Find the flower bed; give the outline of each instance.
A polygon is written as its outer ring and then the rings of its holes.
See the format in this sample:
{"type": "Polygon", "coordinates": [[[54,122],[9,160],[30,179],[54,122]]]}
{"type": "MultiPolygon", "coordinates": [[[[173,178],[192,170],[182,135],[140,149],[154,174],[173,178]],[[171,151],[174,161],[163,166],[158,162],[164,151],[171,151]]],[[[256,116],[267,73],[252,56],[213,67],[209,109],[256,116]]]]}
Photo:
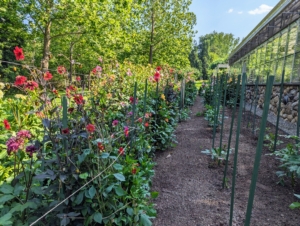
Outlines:
{"type": "MultiPolygon", "coordinates": [[[[65,76],[67,72],[64,66],[57,67],[57,73],[43,72],[25,65],[30,72],[29,76],[17,76],[14,86],[27,95],[18,95],[16,99],[1,99],[0,112],[3,128],[0,133],[0,158],[2,170],[0,192],[0,225],[16,224],[21,225],[31,224],[44,225],[50,224],[61,225],[75,224],[80,225],[100,224],[111,225],[151,225],[151,219],[156,213],[149,199],[159,195],[155,192],[150,192],[151,178],[154,174],[152,157],[155,150],[164,150],[176,140],[173,133],[178,120],[187,113],[185,109],[180,109],[180,86],[173,79],[173,74],[168,67],[159,67],[155,69],[125,63],[121,65],[115,62],[106,64],[102,62],[91,71],[89,78],[76,77],[74,82],[66,85],[64,90],[56,88],[54,81],[56,76],[65,76]],[[83,88],[89,86],[89,90],[83,88]]],[[[188,82],[185,97],[188,104],[192,104],[197,90],[192,82],[188,82]]],[[[23,54],[19,47],[16,54],[17,60],[24,60],[23,54]]]]}

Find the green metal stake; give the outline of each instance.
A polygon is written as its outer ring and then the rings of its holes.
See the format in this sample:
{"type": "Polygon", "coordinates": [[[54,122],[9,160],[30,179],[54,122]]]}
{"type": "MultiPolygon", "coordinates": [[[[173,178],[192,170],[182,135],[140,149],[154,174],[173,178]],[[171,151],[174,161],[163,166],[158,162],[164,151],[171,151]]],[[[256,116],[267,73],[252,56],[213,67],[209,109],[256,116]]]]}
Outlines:
{"type": "Polygon", "coordinates": [[[259,137],[257,146],[255,160],[252,174],[252,178],[250,188],[249,196],[246,214],[245,226],[249,226],[251,217],[254,198],[257,179],[258,178],[258,174],[261,157],[262,150],[263,146],[264,136],[266,128],[266,125],[269,107],[271,93],[274,80],[274,76],[269,76],[268,78],[266,92],[265,97],[265,101],[263,110],[262,121],[261,121],[259,137]]]}
{"type": "MultiPolygon", "coordinates": [[[[243,117],[245,120],[246,116],[246,88],[243,94],[244,101],[243,112],[243,117]]],[[[247,83],[247,76],[246,78],[246,82],[244,83],[247,83]]]]}
{"type": "MultiPolygon", "coordinates": [[[[234,165],[233,169],[232,186],[231,199],[230,212],[230,220],[229,225],[232,226],[233,214],[234,205],[235,187],[236,176],[237,166],[238,151],[239,143],[239,139],[241,123],[242,116],[243,110],[243,103],[244,99],[242,97],[240,100],[240,101],[238,117],[236,133],[235,153],[234,158],[234,165]]],[[[243,94],[244,94],[245,90],[246,77],[246,73],[243,73],[242,78],[241,98],[243,94]]]]}
{"type": "Polygon", "coordinates": [[[225,77],[224,88],[224,93],[223,102],[222,117],[221,125],[220,140],[220,145],[219,149],[222,150],[221,147],[222,149],[222,145],[223,131],[224,125],[225,109],[226,105],[225,103],[226,101],[227,87],[228,74],[227,73],[225,77]]]}
{"type": "MultiPolygon", "coordinates": [[[[137,92],[137,82],[135,82],[134,89],[134,99],[132,109],[132,114],[131,125],[132,129],[134,127],[134,123],[135,113],[136,108],[137,92]]],[[[131,133],[130,140],[130,146],[131,148],[133,137],[134,139],[135,130],[131,133]]]]}
{"type": "Polygon", "coordinates": [[[280,118],[281,104],[282,97],[284,86],[283,87],[284,80],[285,70],[283,70],[282,73],[281,83],[280,90],[279,101],[278,105],[277,114],[276,127],[275,131],[274,146],[273,151],[277,150],[276,149],[277,140],[278,134],[279,118],[280,118]]]}
{"type": "Polygon", "coordinates": [[[145,88],[144,95],[143,110],[143,117],[145,117],[146,112],[146,108],[147,94],[147,88],[148,84],[147,81],[148,81],[146,78],[145,83],[145,88]]]}
{"type": "Polygon", "coordinates": [[[238,75],[238,79],[237,82],[238,86],[237,87],[235,96],[234,101],[234,105],[232,111],[231,123],[229,136],[228,145],[227,151],[225,164],[224,175],[223,180],[222,187],[224,190],[226,180],[228,165],[228,163],[230,148],[232,136],[232,132],[234,125],[235,111],[236,113],[237,98],[239,94],[240,90],[240,87],[241,75],[238,75]]]}
{"type": "Polygon", "coordinates": [[[252,132],[254,135],[256,120],[256,115],[258,100],[258,88],[259,78],[257,75],[257,84],[255,90],[255,100],[254,104],[255,106],[254,110],[254,114],[253,125],[252,132]]]}
{"type": "Polygon", "coordinates": [[[214,101],[216,105],[214,107],[215,113],[214,117],[213,134],[213,139],[212,148],[214,148],[215,138],[216,130],[216,126],[218,122],[218,118],[220,101],[220,93],[222,82],[222,78],[221,81],[218,81],[217,79],[217,87],[215,93],[216,93],[215,96],[215,101],[214,101]]]}
{"type": "MultiPolygon", "coordinates": [[[[297,137],[299,137],[299,131],[300,127],[299,129],[300,125],[300,102],[298,98],[298,111],[297,126],[297,137]]],[[[300,84],[298,87],[298,93],[300,96],[300,84]]],[[[297,145],[299,141],[297,139],[297,145]]],[[[298,150],[299,152],[299,148],[297,148],[298,150]]]]}
{"type": "MultiPolygon", "coordinates": [[[[250,110],[250,114],[248,118],[247,128],[249,128],[250,118],[251,113],[252,115],[253,102],[255,102],[256,96],[255,98],[256,92],[256,91],[258,83],[258,76],[256,79],[255,85],[253,98],[251,104],[250,110]]],[[[252,116],[255,117],[255,115],[252,116]]]]}

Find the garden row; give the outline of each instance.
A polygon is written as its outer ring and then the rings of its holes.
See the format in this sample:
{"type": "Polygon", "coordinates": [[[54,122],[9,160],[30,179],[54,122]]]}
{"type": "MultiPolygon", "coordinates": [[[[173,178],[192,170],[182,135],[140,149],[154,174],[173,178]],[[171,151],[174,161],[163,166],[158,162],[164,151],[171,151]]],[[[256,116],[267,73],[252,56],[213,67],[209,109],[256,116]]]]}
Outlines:
{"type": "MultiPolygon", "coordinates": [[[[204,113],[205,118],[213,129],[212,149],[209,149],[202,152],[211,156],[218,166],[225,164],[223,182],[222,187],[228,187],[228,183],[227,172],[229,155],[234,151],[233,173],[232,177],[230,215],[229,225],[232,225],[235,194],[235,189],[238,159],[239,143],[239,138],[242,120],[247,124],[247,128],[254,134],[258,136],[256,151],[253,169],[246,214],[245,225],[250,225],[253,204],[263,146],[268,147],[270,154],[276,157],[281,163],[280,168],[283,170],[276,172],[282,184],[288,178],[290,178],[292,186],[295,186],[300,177],[299,128],[299,116],[297,119],[297,132],[292,136],[285,136],[280,137],[278,133],[279,129],[279,118],[281,114],[281,102],[285,101],[286,92],[282,83],[278,91],[278,104],[274,110],[270,104],[271,101],[274,96],[273,87],[274,76],[269,76],[267,81],[264,94],[259,93],[258,78],[253,88],[253,95],[249,96],[246,87],[246,74],[241,75],[237,78],[233,77],[229,78],[226,74],[211,80],[209,84],[201,88],[200,93],[204,97],[206,105],[206,110],[204,113]],[[223,137],[224,111],[226,107],[232,108],[231,124],[229,133],[228,142],[224,145],[223,137]],[[267,118],[269,110],[276,112],[276,123],[275,132],[267,134],[266,128],[267,118]],[[257,121],[256,110],[262,103],[263,111],[260,122],[257,121]],[[245,105],[247,99],[251,99],[250,111],[246,118],[245,105]],[[234,146],[232,143],[233,129],[236,120],[236,138],[234,146]],[[291,142],[284,147],[279,148],[281,138],[291,142]],[[220,145],[215,139],[217,131],[220,131],[220,145]],[[235,119],[236,108],[239,111],[235,119]]],[[[300,202],[295,202],[290,205],[290,208],[300,208],[300,202]]],[[[298,199],[300,195],[295,194],[298,199]]]]}
{"type": "MultiPolygon", "coordinates": [[[[197,91],[194,83],[177,74],[174,70],[166,66],[158,67],[154,69],[128,63],[120,64],[114,61],[107,63],[102,60],[91,72],[89,79],[77,76],[72,83],[64,86],[62,80],[68,75],[65,67],[59,66],[56,73],[40,70],[21,63],[23,68],[27,68],[29,74],[17,76],[14,84],[0,84],[3,91],[11,86],[21,91],[12,98],[0,98],[0,118],[3,123],[0,133],[0,225],[48,225],[58,225],[151,225],[150,219],[155,217],[156,213],[150,199],[155,197],[159,194],[150,191],[154,163],[152,159],[154,152],[164,150],[175,141],[174,131],[177,123],[188,117],[188,106],[192,105],[197,91]],[[58,83],[53,82],[59,75],[61,79],[58,83]]],[[[22,60],[22,50],[16,49],[15,53],[17,60],[22,60]]]]}

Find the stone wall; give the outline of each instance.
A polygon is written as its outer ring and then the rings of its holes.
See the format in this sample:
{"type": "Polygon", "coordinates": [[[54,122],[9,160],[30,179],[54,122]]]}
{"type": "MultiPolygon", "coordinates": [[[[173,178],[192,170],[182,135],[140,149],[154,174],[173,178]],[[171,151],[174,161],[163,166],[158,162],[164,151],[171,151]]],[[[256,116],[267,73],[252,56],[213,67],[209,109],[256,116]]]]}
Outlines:
{"type": "MultiPolygon", "coordinates": [[[[283,119],[288,121],[292,123],[296,123],[298,118],[298,113],[299,93],[298,86],[294,86],[286,85],[288,86],[284,86],[284,90],[281,101],[281,108],[280,115],[283,119]]],[[[269,108],[269,113],[277,115],[277,111],[279,102],[280,90],[280,86],[273,86],[273,89],[270,103],[269,108]]],[[[256,107],[263,108],[264,102],[265,86],[258,86],[258,106],[256,107]]],[[[254,98],[255,94],[255,86],[247,86],[246,91],[246,101],[251,104],[254,98]]]]}

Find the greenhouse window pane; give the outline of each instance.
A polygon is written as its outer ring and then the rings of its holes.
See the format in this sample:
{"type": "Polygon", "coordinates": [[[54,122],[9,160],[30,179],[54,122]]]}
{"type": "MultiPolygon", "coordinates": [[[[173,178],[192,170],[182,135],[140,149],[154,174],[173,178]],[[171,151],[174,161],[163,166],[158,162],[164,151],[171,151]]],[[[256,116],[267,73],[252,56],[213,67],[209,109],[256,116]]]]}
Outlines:
{"type": "Polygon", "coordinates": [[[277,64],[276,72],[275,77],[275,82],[281,82],[281,79],[283,67],[284,58],[280,58],[282,59],[278,59],[277,64]]]}
{"type": "Polygon", "coordinates": [[[277,59],[278,47],[279,42],[280,40],[280,36],[276,35],[278,36],[274,38],[273,42],[273,46],[272,57],[274,60],[277,59]]]}
{"type": "Polygon", "coordinates": [[[266,53],[265,57],[265,61],[268,62],[271,60],[272,47],[273,43],[271,39],[267,44],[266,53]]]}
{"type": "Polygon", "coordinates": [[[287,38],[287,30],[285,30],[281,37],[280,43],[278,51],[278,58],[284,57],[285,53],[286,44],[287,38]]]}
{"type": "Polygon", "coordinates": [[[294,55],[291,55],[286,58],[285,67],[285,77],[284,81],[286,82],[290,82],[291,81],[292,67],[293,59],[294,55]]]}
{"type": "Polygon", "coordinates": [[[297,24],[294,23],[291,28],[290,30],[289,39],[288,47],[287,51],[287,55],[294,54],[294,51],[296,42],[297,30],[297,24]]]}
{"type": "Polygon", "coordinates": [[[292,79],[291,77],[292,82],[300,82],[300,52],[296,54],[295,57],[294,61],[294,65],[292,73],[292,79]]]}

